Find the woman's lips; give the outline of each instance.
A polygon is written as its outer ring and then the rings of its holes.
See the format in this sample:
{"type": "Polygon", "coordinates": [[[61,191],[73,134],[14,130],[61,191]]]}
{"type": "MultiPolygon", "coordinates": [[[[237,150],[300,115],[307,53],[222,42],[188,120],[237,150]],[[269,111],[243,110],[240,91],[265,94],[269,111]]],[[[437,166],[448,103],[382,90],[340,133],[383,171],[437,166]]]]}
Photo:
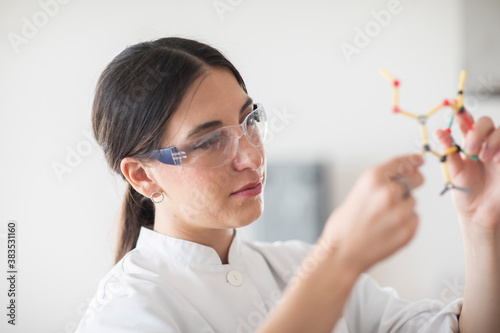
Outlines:
{"type": "Polygon", "coordinates": [[[231,192],[231,196],[252,197],[257,195],[261,193],[262,191],[262,178],[256,182],[250,183],[238,190],[232,193],[231,192]]]}

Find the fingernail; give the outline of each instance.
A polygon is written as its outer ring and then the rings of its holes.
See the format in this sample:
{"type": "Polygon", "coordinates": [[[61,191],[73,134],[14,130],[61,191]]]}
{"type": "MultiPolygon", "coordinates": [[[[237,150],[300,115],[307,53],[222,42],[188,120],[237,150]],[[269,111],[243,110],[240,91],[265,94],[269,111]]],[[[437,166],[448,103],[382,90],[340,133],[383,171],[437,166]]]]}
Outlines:
{"type": "Polygon", "coordinates": [[[414,154],[410,155],[410,160],[411,164],[415,166],[420,165],[422,164],[424,160],[422,155],[420,154],[414,154]]]}
{"type": "Polygon", "coordinates": [[[477,149],[476,145],[470,140],[466,142],[465,147],[465,151],[470,154],[474,154],[474,153],[477,149]]]}

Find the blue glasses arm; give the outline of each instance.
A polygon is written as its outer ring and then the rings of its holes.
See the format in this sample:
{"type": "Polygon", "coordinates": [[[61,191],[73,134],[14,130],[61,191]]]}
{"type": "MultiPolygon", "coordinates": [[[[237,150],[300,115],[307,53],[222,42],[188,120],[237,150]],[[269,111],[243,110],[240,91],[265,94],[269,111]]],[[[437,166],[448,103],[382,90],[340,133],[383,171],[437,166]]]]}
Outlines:
{"type": "Polygon", "coordinates": [[[175,146],[165,148],[161,149],[155,150],[152,153],[151,158],[152,158],[156,159],[162,163],[170,165],[181,165],[182,163],[182,159],[186,158],[185,153],[186,152],[181,151],[179,152],[175,146]]]}

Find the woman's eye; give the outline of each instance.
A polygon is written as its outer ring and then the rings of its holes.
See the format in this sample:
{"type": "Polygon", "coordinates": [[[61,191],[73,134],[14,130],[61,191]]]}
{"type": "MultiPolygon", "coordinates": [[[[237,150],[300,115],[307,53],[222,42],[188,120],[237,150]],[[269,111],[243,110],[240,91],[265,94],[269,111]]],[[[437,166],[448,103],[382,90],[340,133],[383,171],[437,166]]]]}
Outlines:
{"type": "Polygon", "coordinates": [[[193,147],[194,150],[198,149],[205,150],[210,148],[214,146],[219,144],[221,140],[221,135],[219,134],[217,135],[215,135],[204,141],[198,144],[195,144],[193,147]]]}
{"type": "Polygon", "coordinates": [[[261,117],[259,113],[254,112],[249,116],[247,121],[247,125],[252,125],[261,121],[261,117]]]}

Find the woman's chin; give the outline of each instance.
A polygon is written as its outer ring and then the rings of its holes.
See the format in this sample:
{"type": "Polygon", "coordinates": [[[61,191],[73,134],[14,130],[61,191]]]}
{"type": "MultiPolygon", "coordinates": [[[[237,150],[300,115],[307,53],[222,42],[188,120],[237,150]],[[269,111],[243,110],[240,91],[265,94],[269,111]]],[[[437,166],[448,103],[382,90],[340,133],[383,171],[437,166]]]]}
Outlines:
{"type": "Polygon", "coordinates": [[[260,218],[263,212],[264,205],[262,200],[254,200],[253,202],[244,204],[238,207],[235,212],[235,220],[237,227],[243,227],[249,225],[254,222],[260,218]]]}

